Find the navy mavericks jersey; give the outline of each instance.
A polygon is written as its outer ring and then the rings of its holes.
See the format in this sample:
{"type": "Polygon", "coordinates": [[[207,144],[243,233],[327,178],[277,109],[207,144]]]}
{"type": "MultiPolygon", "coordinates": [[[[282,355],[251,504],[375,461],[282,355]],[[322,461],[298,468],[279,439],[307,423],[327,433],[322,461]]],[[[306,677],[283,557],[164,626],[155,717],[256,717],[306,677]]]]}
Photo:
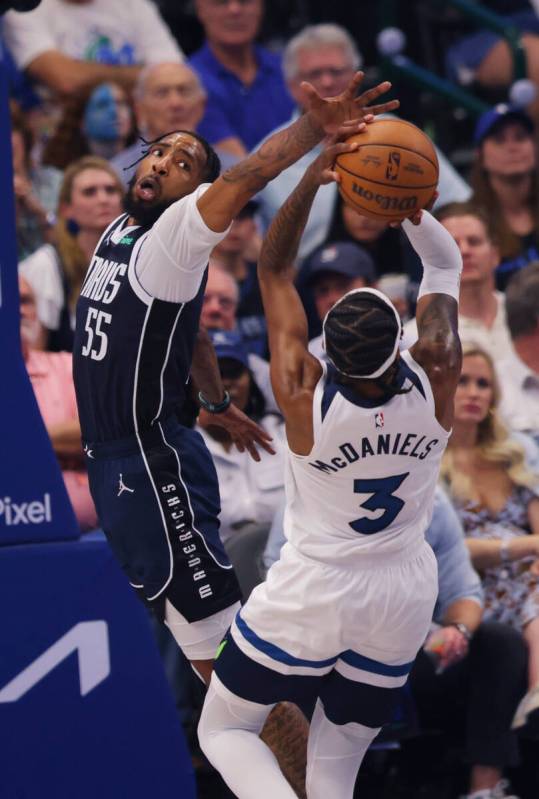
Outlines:
{"type": "Polygon", "coordinates": [[[206,271],[197,295],[187,303],[169,302],[152,297],[142,286],[136,276],[137,260],[150,230],[139,226],[127,226],[128,215],[124,214],[112,223],[97,246],[82,287],[76,310],[76,328],[73,355],[74,378],[83,440],[97,442],[124,438],[148,429],[158,420],[164,420],[180,407],[185,397],[185,387],[188,380],[206,280],[206,271]]]}

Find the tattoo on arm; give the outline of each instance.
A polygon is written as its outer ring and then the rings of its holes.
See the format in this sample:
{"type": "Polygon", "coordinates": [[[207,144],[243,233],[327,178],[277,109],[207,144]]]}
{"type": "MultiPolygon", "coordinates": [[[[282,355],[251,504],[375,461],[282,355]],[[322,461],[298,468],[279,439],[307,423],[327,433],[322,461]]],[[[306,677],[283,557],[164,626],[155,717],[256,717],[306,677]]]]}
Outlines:
{"type": "Polygon", "coordinates": [[[281,131],[277,132],[261,145],[259,149],[240,163],[223,173],[222,177],[225,182],[230,183],[247,182],[250,189],[254,192],[263,188],[267,182],[275,177],[288,166],[296,161],[321,141],[324,135],[324,131],[314,123],[309,114],[305,114],[294,123],[281,131]]]}
{"type": "Polygon", "coordinates": [[[444,294],[433,294],[427,306],[418,321],[418,331],[420,339],[427,338],[433,341],[443,342],[458,335],[458,306],[454,299],[444,294]]]}
{"type": "Polygon", "coordinates": [[[458,303],[451,297],[444,294],[432,294],[424,310],[418,318],[418,344],[421,350],[431,353],[428,359],[433,367],[441,367],[447,370],[460,368],[461,346],[458,331],[458,303]]]}
{"type": "Polygon", "coordinates": [[[275,216],[265,237],[259,259],[259,269],[260,273],[282,274],[289,270],[295,259],[303,232],[315,197],[318,189],[318,184],[308,181],[307,176],[305,176],[275,216]]]}

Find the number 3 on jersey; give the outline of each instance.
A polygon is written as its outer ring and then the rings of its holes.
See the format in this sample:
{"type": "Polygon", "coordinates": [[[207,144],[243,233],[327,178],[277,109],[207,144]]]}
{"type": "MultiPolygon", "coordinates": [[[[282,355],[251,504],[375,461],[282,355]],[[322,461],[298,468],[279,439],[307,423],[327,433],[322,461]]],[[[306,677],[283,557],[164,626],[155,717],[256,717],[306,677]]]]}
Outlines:
{"type": "Polygon", "coordinates": [[[354,479],[354,493],[371,494],[369,498],[359,506],[369,511],[384,510],[378,518],[373,519],[366,517],[359,518],[349,523],[354,531],[363,534],[371,534],[379,532],[388,527],[394,520],[404,506],[404,501],[393,494],[400,486],[409,474],[407,473],[385,478],[363,479],[354,479]]]}
{"type": "Polygon", "coordinates": [[[108,339],[107,335],[101,328],[102,324],[110,324],[113,316],[107,312],[99,310],[93,307],[89,307],[85,324],[85,330],[87,333],[87,339],[81,351],[82,355],[86,357],[90,356],[94,360],[100,361],[105,357],[108,345],[108,339]],[[95,348],[93,345],[95,340],[95,348]]]}

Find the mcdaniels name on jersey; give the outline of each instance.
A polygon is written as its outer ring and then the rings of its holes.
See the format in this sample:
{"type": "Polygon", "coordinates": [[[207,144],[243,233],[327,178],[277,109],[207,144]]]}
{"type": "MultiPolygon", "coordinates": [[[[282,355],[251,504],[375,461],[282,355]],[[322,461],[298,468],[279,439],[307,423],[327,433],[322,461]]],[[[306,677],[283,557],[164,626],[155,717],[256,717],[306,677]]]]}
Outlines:
{"type": "Polygon", "coordinates": [[[399,434],[386,433],[388,434],[378,434],[376,438],[363,437],[355,445],[349,442],[344,443],[337,447],[340,454],[337,454],[327,462],[320,460],[309,462],[310,466],[325,473],[336,472],[359,460],[378,455],[399,455],[424,460],[439,441],[435,438],[427,440],[427,436],[420,436],[415,433],[399,434]]]}

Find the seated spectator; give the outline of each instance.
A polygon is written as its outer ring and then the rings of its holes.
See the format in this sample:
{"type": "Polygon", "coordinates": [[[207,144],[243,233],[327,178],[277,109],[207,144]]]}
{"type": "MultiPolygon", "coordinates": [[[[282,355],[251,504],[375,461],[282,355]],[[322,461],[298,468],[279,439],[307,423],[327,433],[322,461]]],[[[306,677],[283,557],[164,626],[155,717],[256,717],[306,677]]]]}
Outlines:
{"type": "MultiPolygon", "coordinates": [[[[221,330],[238,332],[238,322],[236,314],[240,296],[238,285],[234,278],[217,261],[210,261],[200,320],[201,325],[210,331],[221,330]]],[[[265,398],[268,412],[278,411],[271,385],[268,362],[254,352],[248,352],[249,367],[255,378],[257,384],[265,398]]]]}
{"type": "MultiPolygon", "coordinates": [[[[455,82],[465,85],[475,82],[487,89],[494,90],[509,87],[514,79],[513,75],[514,67],[512,55],[506,40],[496,33],[488,29],[481,29],[464,36],[448,49],[446,55],[446,63],[449,75],[455,82]]],[[[482,0],[481,5],[502,16],[502,21],[506,27],[519,31],[521,43],[526,57],[528,76],[536,85],[539,81],[539,23],[536,0],[482,0]]],[[[535,118],[539,118],[539,97],[536,97],[527,110],[535,118]]]]}
{"type": "Polygon", "coordinates": [[[514,349],[512,357],[500,362],[498,373],[503,376],[503,389],[501,405],[501,412],[512,428],[532,435],[539,445],[539,262],[535,262],[520,270],[511,280],[507,289],[506,301],[507,319],[514,349]]]}
{"type": "Polygon", "coordinates": [[[199,131],[212,145],[217,146],[239,158],[244,157],[256,144],[289,119],[293,108],[293,102],[284,83],[280,56],[254,43],[262,21],[264,6],[263,0],[243,0],[239,2],[224,0],[195,0],[195,10],[204,29],[206,43],[190,57],[189,62],[199,75],[208,95],[208,104],[199,131]]]}
{"type": "Polygon", "coordinates": [[[48,349],[55,351],[72,350],[74,322],[74,311],[84,277],[100,237],[111,222],[121,213],[123,190],[116,174],[106,161],[96,156],[86,156],[74,163],[66,170],[59,195],[58,220],[55,229],[55,245],[46,244],[19,264],[19,273],[27,279],[35,293],[39,319],[48,331],[48,349]]]}
{"type": "Polygon", "coordinates": [[[513,725],[520,726],[527,722],[536,725],[539,720],[539,600],[539,475],[531,471],[526,460],[526,451],[501,422],[497,409],[500,394],[492,359],[480,346],[464,345],[462,372],[455,398],[455,413],[453,429],[442,463],[441,473],[463,525],[473,565],[481,573],[485,597],[484,619],[507,623],[522,632],[529,649],[528,674],[528,692],[519,707],[513,725]]]}
{"type": "MultiPolygon", "coordinates": [[[[148,143],[173,130],[196,131],[204,112],[206,93],[196,73],[187,65],[174,62],[164,62],[150,65],[141,72],[134,88],[135,109],[137,126],[141,136],[135,143],[115,156],[111,162],[126,188],[136,169],[137,163],[147,150],[148,143]]],[[[226,153],[224,166],[231,166],[231,159],[226,163],[226,153]]]]}
{"type": "MultiPolygon", "coordinates": [[[[505,797],[503,769],[519,764],[518,740],[510,725],[526,684],[527,650],[521,634],[507,625],[491,621],[481,621],[482,590],[479,579],[471,564],[459,518],[445,494],[438,488],[426,538],[435,553],[438,567],[439,593],[433,616],[433,628],[411,671],[410,686],[418,718],[419,734],[438,729],[456,739],[470,768],[468,793],[465,799],[491,799],[505,797]]],[[[406,762],[408,751],[404,740],[403,753],[406,762]]],[[[418,772],[424,778],[426,769],[419,767],[418,772]]]]}
{"type": "MultiPolygon", "coordinates": [[[[353,74],[361,65],[362,59],[354,41],[346,30],[338,25],[324,23],[306,27],[288,42],[283,55],[283,69],[287,85],[296,105],[293,117],[303,113],[305,98],[301,84],[304,80],[310,82],[323,98],[340,94],[347,86],[353,74]]],[[[308,167],[321,151],[324,144],[320,144],[266,186],[257,196],[260,203],[260,213],[264,227],[268,227],[277,211],[281,207],[308,167]]],[[[332,182],[320,188],[314,201],[299,249],[299,259],[303,259],[318,246],[327,240],[338,192],[336,183],[332,182]]],[[[467,200],[472,192],[444,155],[437,149],[440,168],[438,204],[467,200]]],[[[388,264],[386,271],[396,271],[388,264]]],[[[283,120],[282,127],[290,123],[283,120]]]]}
{"type": "Polygon", "coordinates": [[[227,235],[213,251],[212,256],[235,280],[239,290],[239,298],[236,310],[237,325],[247,350],[266,358],[268,354],[267,331],[257,276],[257,260],[260,241],[255,216],[258,207],[256,202],[250,201],[236,217],[227,235]]]}
{"type": "MultiPolygon", "coordinates": [[[[317,250],[309,260],[309,270],[307,279],[307,287],[312,293],[317,315],[321,325],[330,308],[348,292],[360,288],[373,285],[376,278],[374,262],[366,250],[350,242],[335,242],[317,250]]],[[[325,359],[326,357],[322,342],[321,334],[309,340],[309,351],[318,358],[325,359]]]]}
{"type": "Polygon", "coordinates": [[[478,149],[471,173],[471,182],[473,190],[473,203],[484,209],[496,234],[501,262],[495,275],[498,288],[503,290],[513,273],[531,261],[539,258],[539,211],[537,205],[537,198],[539,191],[539,175],[533,121],[523,110],[501,103],[481,116],[476,126],[475,142],[478,149]]]}
{"type": "MultiPolygon", "coordinates": [[[[486,212],[479,207],[469,203],[454,203],[442,207],[436,215],[439,220],[453,237],[459,247],[463,261],[459,298],[459,334],[462,341],[472,341],[488,351],[497,363],[502,359],[511,360],[515,356],[507,323],[504,294],[495,290],[495,271],[500,259],[497,239],[486,212]]],[[[415,319],[406,326],[407,333],[416,341],[417,331],[415,319]]]]}
{"type": "Polygon", "coordinates": [[[39,6],[30,12],[8,11],[4,18],[4,37],[18,68],[26,71],[31,78],[58,94],[74,95],[89,85],[99,82],[116,82],[128,89],[132,87],[143,65],[165,60],[183,61],[183,54],[160,16],[154,3],[147,0],[42,0],[39,6]]]}
{"type": "MultiPolygon", "coordinates": [[[[358,245],[370,255],[373,263],[375,279],[388,272],[401,271],[409,276],[411,292],[418,285],[421,273],[420,261],[406,236],[401,229],[390,227],[388,221],[375,219],[364,216],[343,201],[338,193],[334,198],[335,203],[333,214],[323,246],[327,246],[337,242],[349,242],[358,245]]],[[[316,253],[302,261],[297,278],[297,287],[306,310],[309,323],[310,336],[318,334],[321,329],[321,322],[317,314],[313,314],[313,302],[308,282],[312,257],[316,257],[316,253]]]]}
{"type": "Polygon", "coordinates": [[[129,93],[118,84],[110,82],[91,87],[66,100],[63,106],[63,111],[55,131],[45,146],[42,157],[42,162],[63,171],[69,164],[85,155],[97,155],[108,160],[135,140],[135,125],[133,105],[129,93]]]}
{"type": "Polygon", "coordinates": [[[227,433],[221,428],[209,426],[204,429],[198,427],[212,456],[217,471],[221,502],[220,533],[224,543],[244,524],[254,522],[261,524],[270,523],[284,496],[284,437],[282,417],[274,413],[266,414],[266,402],[249,367],[248,357],[240,336],[234,332],[215,331],[212,336],[224,387],[229,393],[233,403],[273,436],[272,445],[277,454],[272,455],[260,450],[260,462],[254,462],[248,452],[240,453],[234,446],[227,433]]]}
{"type": "Polygon", "coordinates": [[[17,253],[19,261],[28,256],[53,237],[52,229],[55,223],[55,213],[62,176],[59,171],[49,168],[35,166],[32,156],[34,144],[34,135],[20,108],[12,101],[10,105],[11,131],[16,219],[17,253]]]}
{"type": "Polygon", "coordinates": [[[64,352],[42,352],[44,332],[38,317],[35,298],[28,282],[20,276],[19,280],[21,325],[21,339],[24,361],[46,429],[59,462],[67,492],[82,532],[96,528],[98,524],[96,511],[90,494],[87,473],[85,467],[72,373],[71,354],[64,352]]]}

